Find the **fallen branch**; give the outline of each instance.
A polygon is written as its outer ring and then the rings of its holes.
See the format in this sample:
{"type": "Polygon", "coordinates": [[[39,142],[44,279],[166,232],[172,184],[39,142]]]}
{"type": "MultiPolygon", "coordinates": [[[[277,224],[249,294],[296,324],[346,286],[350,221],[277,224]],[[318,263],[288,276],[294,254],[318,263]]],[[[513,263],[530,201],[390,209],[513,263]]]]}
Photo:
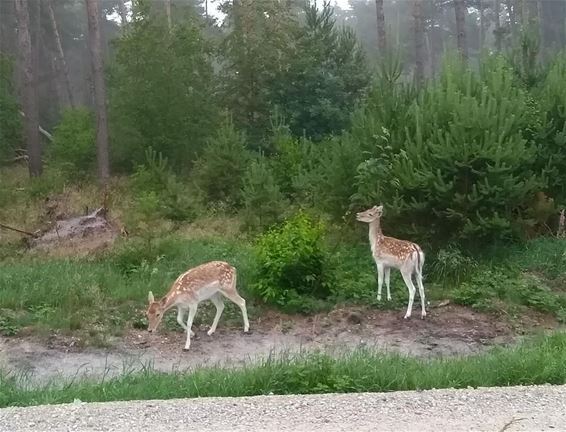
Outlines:
{"type": "MultiPolygon", "coordinates": [[[[40,133],[43,135],[51,142],[53,141],[53,137],[51,133],[50,133],[39,125],[38,128],[40,133]]],[[[25,118],[25,113],[22,111],[20,111],[20,115],[25,118]]]]}
{"type": "Polygon", "coordinates": [[[37,238],[37,234],[32,233],[22,230],[16,228],[0,223],[0,228],[2,228],[16,232],[30,236],[35,238],[36,236],[37,238]]]}

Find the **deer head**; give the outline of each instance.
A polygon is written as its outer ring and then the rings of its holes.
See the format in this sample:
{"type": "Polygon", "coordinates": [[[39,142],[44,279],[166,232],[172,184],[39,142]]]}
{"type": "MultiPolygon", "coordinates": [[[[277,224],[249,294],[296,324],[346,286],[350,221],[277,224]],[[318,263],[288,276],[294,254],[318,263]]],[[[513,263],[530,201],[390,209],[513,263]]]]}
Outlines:
{"type": "Polygon", "coordinates": [[[374,221],[379,219],[382,216],[383,212],[383,206],[381,205],[379,206],[375,206],[369,209],[362,212],[357,213],[356,215],[356,219],[361,222],[370,223],[374,222],[374,221]]]}
{"type": "Polygon", "coordinates": [[[146,313],[148,320],[148,332],[153,332],[157,328],[161,321],[164,313],[163,305],[159,302],[156,302],[153,295],[150,290],[148,297],[149,306],[146,313]]]}

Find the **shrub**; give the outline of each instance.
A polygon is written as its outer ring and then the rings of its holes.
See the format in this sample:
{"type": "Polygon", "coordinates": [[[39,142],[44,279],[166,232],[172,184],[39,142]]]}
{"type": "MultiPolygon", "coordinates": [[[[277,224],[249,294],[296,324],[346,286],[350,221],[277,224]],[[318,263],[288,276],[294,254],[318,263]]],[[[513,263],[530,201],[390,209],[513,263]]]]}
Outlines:
{"type": "Polygon", "coordinates": [[[155,217],[162,217],[178,221],[188,220],[194,217],[195,212],[193,203],[189,199],[187,188],[183,186],[169,168],[167,159],[150,147],[146,151],[146,163],[138,166],[132,177],[132,184],[137,196],[136,201],[137,209],[147,221],[155,217]]]}
{"type": "Polygon", "coordinates": [[[195,163],[192,177],[197,187],[203,194],[208,203],[212,204],[222,202],[232,206],[238,206],[241,202],[241,196],[242,180],[250,158],[246,145],[245,136],[236,130],[232,122],[228,120],[219,130],[217,135],[209,141],[202,154],[195,163]]]}
{"type": "Polygon", "coordinates": [[[322,244],[322,238],[324,231],[322,224],[316,222],[304,213],[300,213],[289,219],[282,225],[271,230],[259,238],[255,247],[257,266],[256,277],[253,289],[257,295],[267,302],[278,305],[284,309],[294,311],[303,311],[302,303],[296,301],[298,295],[314,298],[324,298],[330,294],[328,276],[325,270],[326,254],[322,244]]]}
{"type": "Polygon", "coordinates": [[[281,192],[274,175],[266,159],[261,156],[251,162],[243,178],[243,185],[241,193],[244,207],[242,213],[246,227],[249,229],[261,229],[283,220],[289,206],[289,202],[281,192]]]}
{"type": "MultiPolygon", "coordinates": [[[[533,138],[541,129],[541,118],[536,106],[503,60],[496,58],[484,63],[480,74],[448,63],[439,81],[426,87],[416,100],[406,97],[409,92],[389,92],[398,98],[397,114],[386,113],[375,100],[357,117],[354,131],[363,141],[359,144],[370,153],[359,167],[356,179],[357,192],[351,200],[355,206],[368,206],[380,201],[389,205],[388,220],[398,228],[399,234],[441,243],[451,240],[462,243],[479,243],[500,239],[509,240],[520,236],[523,216],[537,192],[545,188],[544,176],[536,168],[536,149],[533,138]]],[[[394,102],[384,102],[390,107],[394,102]]]]}
{"type": "Polygon", "coordinates": [[[94,119],[92,114],[87,108],[67,109],[63,114],[61,121],[55,129],[53,136],[53,143],[49,147],[49,155],[50,159],[56,166],[60,168],[66,177],[75,179],[92,173],[95,167],[96,157],[96,147],[95,142],[96,134],[94,126],[94,119]]]}
{"type": "Polygon", "coordinates": [[[432,272],[433,278],[444,285],[458,285],[465,280],[467,280],[477,267],[476,261],[472,258],[463,254],[457,247],[451,245],[446,248],[439,250],[430,265],[432,272]]]}

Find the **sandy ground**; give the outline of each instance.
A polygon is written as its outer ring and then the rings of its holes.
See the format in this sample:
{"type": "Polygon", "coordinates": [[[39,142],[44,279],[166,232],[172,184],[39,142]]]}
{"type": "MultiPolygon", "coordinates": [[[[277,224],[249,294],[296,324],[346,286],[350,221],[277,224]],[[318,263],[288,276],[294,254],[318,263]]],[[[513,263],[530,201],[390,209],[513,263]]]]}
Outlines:
{"type": "Polygon", "coordinates": [[[183,352],[185,333],[161,331],[151,335],[142,330],[131,330],[124,339],[116,340],[110,349],[81,348],[75,339],[53,335],[49,340],[33,338],[0,338],[0,368],[19,374],[23,373],[40,382],[57,377],[98,376],[114,376],[123,372],[137,370],[150,365],[161,371],[184,370],[200,366],[222,364],[237,366],[254,359],[283,351],[320,350],[332,353],[339,353],[362,346],[403,353],[421,357],[447,356],[476,353],[492,345],[512,342],[515,337],[509,325],[490,316],[452,305],[439,308],[431,308],[425,321],[416,316],[409,320],[402,320],[403,311],[383,311],[365,308],[338,309],[329,313],[310,317],[285,316],[273,312],[251,322],[251,334],[244,334],[240,327],[230,327],[221,321],[216,333],[212,336],[206,335],[207,325],[196,328],[197,337],[192,342],[190,352],[183,352]]]}

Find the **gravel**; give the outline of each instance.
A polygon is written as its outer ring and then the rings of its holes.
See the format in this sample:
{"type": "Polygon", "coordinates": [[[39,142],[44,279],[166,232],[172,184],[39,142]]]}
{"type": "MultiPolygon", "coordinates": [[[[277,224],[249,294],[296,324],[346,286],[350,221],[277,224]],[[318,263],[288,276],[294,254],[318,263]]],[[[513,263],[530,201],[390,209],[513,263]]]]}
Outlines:
{"type": "Polygon", "coordinates": [[[85,403],[78,401],[72,404],[0,409],[0,432],[64,431],[109,431],[116,432],[153,431],[232,431],[236,432],[277,431],[353,431],[359,432],[370,431],[450,431],[454,432],[467,431],[566,431],[566,386],[544,386],[470,389],[466,390],[439,390],[386,393],[336,394],[305,396],[267,396],[240,398],[212,398],[100,403],[85,403]]]}

